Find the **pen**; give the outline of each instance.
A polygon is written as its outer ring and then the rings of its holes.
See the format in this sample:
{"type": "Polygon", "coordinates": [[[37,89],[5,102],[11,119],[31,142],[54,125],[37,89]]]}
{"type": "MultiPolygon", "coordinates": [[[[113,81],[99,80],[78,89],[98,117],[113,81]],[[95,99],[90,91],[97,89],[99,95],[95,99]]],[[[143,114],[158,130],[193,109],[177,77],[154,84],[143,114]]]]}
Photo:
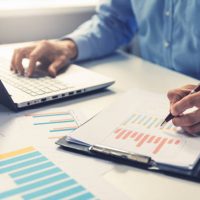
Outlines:
{"type": "MultiPolygon", "coordinates": [[[[174,116],[170,113],[169,113],[160,126],[162,127],[162,126],[174,118],[174,116]]],[[[200,82],[197,86],[197,87],[194,88],[188,95],[195,93],[200,91],[200,82]]]]}

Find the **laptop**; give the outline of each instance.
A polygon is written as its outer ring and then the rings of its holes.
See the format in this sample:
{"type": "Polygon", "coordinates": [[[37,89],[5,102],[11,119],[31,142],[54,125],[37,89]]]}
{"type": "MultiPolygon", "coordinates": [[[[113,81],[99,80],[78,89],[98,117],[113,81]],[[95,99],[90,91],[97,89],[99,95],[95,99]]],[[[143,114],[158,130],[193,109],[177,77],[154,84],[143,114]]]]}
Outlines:
{"type": "Polygon", "coordinates": [[[73,96],[82,94],[101,89],[106,88],[111,85],[116,81],[110,78],[87,69],[77,65],[72,64],[62,73],[55,78],[52,78],[46,75],[40,75],[43,73],[41,71],[36,73],[35,77],[31,78],[26,77],[15,74],[9,70],[10,61],[5,62],[5,59],[3,63],[1,58],[0,65],[0,103],[6,106],[12,110],[17,111],[32,107],[35,105],[40,105],[55,101],[73,96]]]}

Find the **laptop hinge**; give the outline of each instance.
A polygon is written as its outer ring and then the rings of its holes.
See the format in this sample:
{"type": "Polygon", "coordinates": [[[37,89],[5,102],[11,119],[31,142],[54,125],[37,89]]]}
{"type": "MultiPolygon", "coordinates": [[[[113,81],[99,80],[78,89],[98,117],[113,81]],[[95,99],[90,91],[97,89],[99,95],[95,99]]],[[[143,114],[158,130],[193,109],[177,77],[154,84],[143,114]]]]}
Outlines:
{"type": "Polygon", "coordinates": [[[9,94],[2,81],[0,79],[0,103],[12,110],[15,111],[19,110],[17,108],[17,106],[13,101],[10,94],[9,94]]]}

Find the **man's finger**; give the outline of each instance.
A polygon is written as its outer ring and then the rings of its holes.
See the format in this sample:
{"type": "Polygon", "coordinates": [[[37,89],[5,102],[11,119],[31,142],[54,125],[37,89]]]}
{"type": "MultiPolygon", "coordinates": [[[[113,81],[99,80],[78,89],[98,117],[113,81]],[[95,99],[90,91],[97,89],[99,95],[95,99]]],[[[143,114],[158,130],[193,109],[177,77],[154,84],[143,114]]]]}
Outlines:
{"type": "Polygon", "coordinates": [[[186,110],[195,106],[198,107],[200,107],[200,92],[196,92],[198,93],[191,94],[187,96],[186,96],[179,101],[172,105],[171,108],[171,113],[175,116],[177,116],[181,114],[186,110]]]}
{"type": "Polygon", "coordinates": [[[29,61],[28,74],[29,77],[32,76],[33,72],[36,67],[36,64],[43,55],[46,49],[46,47],[43,43],[39,45],[30,53],[29,57],[29,61]]]}
{"type": "Polygon", "coordinates": [[[15,72],[17,72],[15,68],[15,60],[16,54],[16,50],[14,50],[13,55],[11,60],[11,64],[10,69],[14,71],[15,72]]]}
{"type": "Polygon", "coordinates": [[[16,53],[15,58],[15,67],[18,73],[19,72],[22,76],[24,73],[24,68],[22,64],[22,62],[25,57],[25,53],[23,52],[26,50],[20,50],[16,53]]]}
{"type": "Polygon", "coordinates": [[[35,46],[31,46],[27,47],[24,47],[19,49],[15,49],[12,57],[10,69],[15,71],[17,73],[20,69],[23,73],[23,68],[22,63],[23,58],[25,58],[27,58],[30,53],[34,47],[35,46]],[[22,58],[20,57],[24,57],[22,58]]]}
{"type": "Polygon", "coordinates": [[[60,69],[64,67],[65,63],[66,65],[69,59],[67,58],[69,57],[62,55],[64,56],[61,56],[54,61],[49,67],[48,70],[49,74],[53,77],[55,77],[60,69]]]}
{"type": "Polygon", "coordinates": [[[192,126],[182,127],[184,131],[185,130],[188,134],[191,134],[193,136],[199,136],[200,134],[200,123],[196,124],[192,126]]]}
{"type": "Polygon", "coordinates": [[[179,116],[174,118],[173,120],[173,124],[176,126],[184,127],[188,126],[192,126],[196,124],[200,123],[200,111],[199,109],[191,113],[179,116]]]}
{"type": "Polygon", "coordinates": [[[186,88],[182,88],[184,89],[180,89],[170,90],[167,95],[171,105],[172,104],[173,104],[180,100],[184,97],[189,94],[191,90],[186,88]]]}

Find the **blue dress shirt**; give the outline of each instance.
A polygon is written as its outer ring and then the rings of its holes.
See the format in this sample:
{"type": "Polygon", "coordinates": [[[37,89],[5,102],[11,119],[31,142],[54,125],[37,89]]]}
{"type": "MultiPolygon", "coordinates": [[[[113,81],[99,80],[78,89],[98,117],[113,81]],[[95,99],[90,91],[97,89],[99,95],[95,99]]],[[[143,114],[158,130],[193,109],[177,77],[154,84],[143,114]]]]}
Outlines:
{"type": "Polygon", "coordinates": [[[78,46],[78,55],[77,60],[82,60],[98,58],[110,54],[118,48],[129,43],[136,34],[137,34],[139,43],[141,57],[152,62],[177,71],[194,77],[200,79],[200,0],[104,0],[98,7],[96,11],[96,15],[90,20],[85,23],[72,33],[65,37],[73,39],[78,46]]]}

